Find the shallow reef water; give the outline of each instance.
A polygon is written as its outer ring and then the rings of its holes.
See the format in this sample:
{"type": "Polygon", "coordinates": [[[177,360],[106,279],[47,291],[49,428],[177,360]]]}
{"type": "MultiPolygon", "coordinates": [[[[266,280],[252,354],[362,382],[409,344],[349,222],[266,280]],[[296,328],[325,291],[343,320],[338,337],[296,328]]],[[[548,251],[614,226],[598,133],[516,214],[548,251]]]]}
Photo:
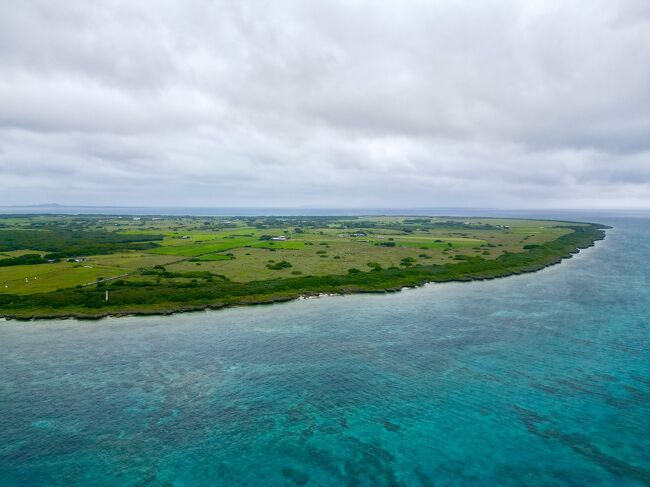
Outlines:
{"type": "Polygon", "coordinates": [[[186,486],[215,485],[530,485],[650,486],[650,219],[610,215],[592,220],[612,225],[605,240],[562,263],[536,273],[483,282],[434,284],[394,294],[325,297],[280,304],[158,317],[132,317],[94,321],[0,322],[0,485],[163,485],[186,486]]]}

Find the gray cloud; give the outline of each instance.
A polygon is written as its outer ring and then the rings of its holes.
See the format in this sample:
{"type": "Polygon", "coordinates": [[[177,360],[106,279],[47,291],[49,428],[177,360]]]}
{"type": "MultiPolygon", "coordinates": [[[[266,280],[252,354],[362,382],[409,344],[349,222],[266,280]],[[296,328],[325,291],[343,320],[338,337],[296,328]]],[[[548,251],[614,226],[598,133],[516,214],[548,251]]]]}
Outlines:
{"type": "Polygon", "coordinates": [[[26,1],[4,6],[0,18],[0,204],[23,204],[46,201],[79,204],[254,206],[504,206],[605,207],[650,206],[650,9],[646,0],[436,2],[413,0],[399,5],[367,1],[125,2],[109,0],[89,3],[26,1]]]}

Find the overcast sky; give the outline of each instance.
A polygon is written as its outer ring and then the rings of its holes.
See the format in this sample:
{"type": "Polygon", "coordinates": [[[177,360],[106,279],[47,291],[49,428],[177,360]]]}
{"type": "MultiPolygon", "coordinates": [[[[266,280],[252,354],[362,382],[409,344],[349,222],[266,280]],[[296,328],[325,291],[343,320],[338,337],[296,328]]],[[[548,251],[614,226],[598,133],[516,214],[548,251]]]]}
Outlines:
{"type": "Polygon", "coordinates": [[[25,1],[5,2],[0,11],[0,205],[43,203],[106,205],[366,207],[650,207],[650,0],[464,0],[383,2],[375,0],[270,1],[25,1]]]}

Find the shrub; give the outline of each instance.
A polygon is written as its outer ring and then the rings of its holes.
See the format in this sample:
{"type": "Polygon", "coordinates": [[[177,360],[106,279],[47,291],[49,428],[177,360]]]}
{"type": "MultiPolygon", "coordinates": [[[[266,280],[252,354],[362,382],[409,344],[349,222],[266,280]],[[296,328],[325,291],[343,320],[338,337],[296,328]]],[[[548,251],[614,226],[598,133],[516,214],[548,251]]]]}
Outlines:
{"type": "Polygon", "coordinates": [[[267,264],[266,268],[273,270],[279,270],[292,267],[292,264],[288,262],[285,260],[279,262],[271,264],[267,264]]]}
{"type": "Polygon", "coordinates": [[[40,256],[40,254],[26,254],[21,256],[10,258],[6,258],[0,259],[0,266],[3,267],[7,266],[24,265],[31,265],[38,264],[47,263],[48,261],[40,256]]]}

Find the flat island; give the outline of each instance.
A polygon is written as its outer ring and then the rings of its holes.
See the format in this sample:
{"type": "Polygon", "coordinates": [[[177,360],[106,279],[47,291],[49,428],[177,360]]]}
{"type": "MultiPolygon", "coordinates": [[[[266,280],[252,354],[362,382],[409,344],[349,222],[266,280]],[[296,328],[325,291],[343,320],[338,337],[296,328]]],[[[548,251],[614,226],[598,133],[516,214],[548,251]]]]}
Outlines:
{"type": "Polygon", "coordinates": [[[430,282],[461,281],[489,279],[538,270],[556,263],[604,238],[606,225],[542,220],[484,218],[383,216],[351,217],[221,217],[8,215],[0,217],[0,317],[18,319],[57,318],[67,317],[96,318],[110,315],[159,314],[250,304],[270,303],[325,293],[389,292],[430,282]]]}

